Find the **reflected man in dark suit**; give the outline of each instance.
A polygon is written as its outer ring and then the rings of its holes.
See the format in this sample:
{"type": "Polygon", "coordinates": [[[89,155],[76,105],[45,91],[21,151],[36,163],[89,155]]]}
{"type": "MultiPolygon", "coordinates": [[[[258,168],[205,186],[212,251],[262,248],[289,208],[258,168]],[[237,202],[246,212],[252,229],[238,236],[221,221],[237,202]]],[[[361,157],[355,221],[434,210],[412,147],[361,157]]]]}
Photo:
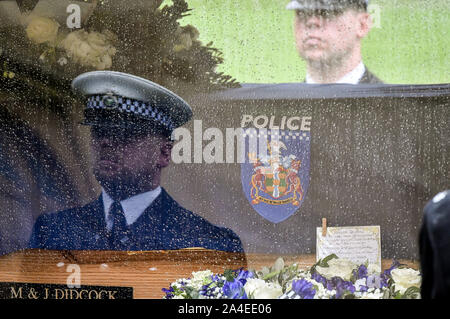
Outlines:
{"type": "Polygon", "coordinates": [[[294,31],[297,50],[306,63],[307,71],[305,82],[311,84],[334,83],[361,84],[372,84],[383,83],[367,69],[362,61],[361,50],[362,39],[369,33],[371,25],[371,19],[367,9],[369,0],[292,0],[286,7],[290,10],[295,10],[294,31]]]}

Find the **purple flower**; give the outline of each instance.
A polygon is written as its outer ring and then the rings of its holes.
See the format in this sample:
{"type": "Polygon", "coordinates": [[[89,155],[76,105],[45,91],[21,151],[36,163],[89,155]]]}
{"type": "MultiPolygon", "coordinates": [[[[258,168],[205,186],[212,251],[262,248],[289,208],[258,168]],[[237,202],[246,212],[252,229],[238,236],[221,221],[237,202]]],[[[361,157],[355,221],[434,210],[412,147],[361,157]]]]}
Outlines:
{"type": "Polygon", "coordinates": [[[211,278],[213,283],[218,282],[224,281],[218,276],[220,275],[215,274],[217,275],[211,275],[211,278]]]}
{"type": "Polygon", "coordinates": [[[368,276],[367,281],[367,286],[370,288],[381,288],[382,286],[382,282],[384,281],[381,276],[382,275],[370,275],[372,276],[368,276]]]}
{"type": "Polygon", "coordinates": [[[240,280],[234,280],[233,282],[227,281],[225,283],[222,289],[223,289],[223,294],[229,298],[230,299],[248,299],[242,283],[240,280]]]}
{"type": "Polygon", "coordinates": [[[354,269],[353,274],[357,281],[359,279],[366,278],[368,275],[368,271],[366,266],[364,265],[360,265],[357,270],[355,270],[354,269]]]}
{"type": "Polygon", "coordinates": [[[390,268],[384,271],[383,274],[390,276],[391,275],[391,271],[400,266],[400,263],[398,261],[394,260],[390,268]]]}
{"type": "Polygon", "coordinates": [[[388,284],[389,278],[390,280],[390,275],[384,274],[384,273],[380,275],[380,288],[386,287],[390,286],[388,284]]]}
{"type": "Polygon", "coordinates": [[[367,292],[369,287],[367,286],[362,285],[360,286],[359,287],[359,291],[362,292],[367,292]]]}
{"type": "Polygon", "coordinates": [[[336,289],[336,298],[341,298],[344,293],[347,292],[354,293],[356,289],[355,288],[352,282],[343,280],[342,278],[338,277],[332,277],[330,281],[330,286],[333,288],[328,290],[336,289]]]}
{"type": "Polygon", "coordinates": [[[223,280],[217,275],[212,275],[211,278],[212,281],[211,282],[207,284],[202,286],[202,288],[199,293],[201,295],[211,297],[215,297],[215,291],[216,287],[222,287],[223,283],[223,280]]]}
{"type": "Polygon", "coordinates": [[[166,299],[172,299],[174,296],[174,292],[175,292],[172,286],[168,289],[162,288],[162,290],[166,295],[166,299]]]}
{"type": "Polygon", "coordinates": [[[208,283],[210,284],[205,285],[204,284],[199,292],[199,294],[205,296],[210,297],[214,297],[214,293],[215,287],[211,287],[212,283],[208,283]]]}
{"type": "Polygon", "coordinates": [[[246,271],[241,268],[237,270],[226,270],[224,274],[226,280],[220,279],[217,275],[212,277],[212,282],[209,284],[202,287],[200,294],[206,296],[214,296],[215,287],[221,287],[223,295],[230,299],[248,299],[244,289],[244,285],[246,284],[248,278],[253,278],[254,274],[250,271],[246,271]]]}
{"type": "Polygon", "coordinates": [[[390,268],[385,270],[380,276],[380,283],[379,288],[386,287],[388,287],[388,282],[391,277],[391,271],[399,267],[400,265],[401,264],[397,261],[393,261],[393,262],[390,268]]]}
{"type": "Polygon", "coordinates": [[[245,285],[247,281],[247,279],[252,278],[253,278],[254,274],[250,271],[245,271],[241,268],[237,274],[236,276],[236,280],[240,281],[243,284],[241,285],[245,285]]]}
{"type": "Polygon", "coordinates": [[[299,279],[301,280],[294,280],[292,283],[292,288],[296,294],[302,297],[302,299],[313,299],[315,295],[316,292],[313,286],[313,284],[308,281],[304,279],[299,279]]]}
{"type": "Polygon", "coordinates": [[[320,273],[316,272],[311,275],[311,278],[317,282],[321,283],[322,284],[326,287],[327,285],[327,279],[319,274],[320,273]]]}

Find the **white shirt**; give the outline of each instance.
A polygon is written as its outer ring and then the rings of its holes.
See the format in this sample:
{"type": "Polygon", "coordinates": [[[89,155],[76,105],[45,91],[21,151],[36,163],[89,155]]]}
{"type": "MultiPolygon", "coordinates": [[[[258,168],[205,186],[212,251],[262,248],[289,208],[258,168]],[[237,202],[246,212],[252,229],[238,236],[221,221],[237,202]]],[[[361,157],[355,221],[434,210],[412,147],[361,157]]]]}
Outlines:
{"type": "MultiPolygon", "coordinates": [[[[366,70],[365,65],[361,62],[360,62],[357,67],[345,75],[335,83],[356,84],[358,84],[360,80],[363,76],[366,70]]],[[[313,80],[309,74],[306,74],[306,83],[311,84],[319,84],[313,80]]]]}
{"type": "MultiPolygon", "coordinates": [[[[120,201],[125,217],[128,226],[129,225],[133,224],[161,193],[161,187],[159,186],[153,190],[133,196],[127,199],[120,201]]],[[[106,226],[108,230],[111,230],[113,226],[113,220],[109,213],[110,208],[114,201],[106,192],[103,188],[102,191],[102,196],[105,212],[106,226]]]]}

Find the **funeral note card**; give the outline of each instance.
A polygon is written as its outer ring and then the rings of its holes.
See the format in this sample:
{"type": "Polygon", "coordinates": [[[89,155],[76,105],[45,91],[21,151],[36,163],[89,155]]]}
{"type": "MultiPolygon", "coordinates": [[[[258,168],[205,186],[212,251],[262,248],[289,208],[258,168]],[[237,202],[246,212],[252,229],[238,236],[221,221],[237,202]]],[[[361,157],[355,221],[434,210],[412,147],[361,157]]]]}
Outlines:
{"type": "Polygon", "coordinates": [[[356,226],[354,227],[327,227],[325,234],[321,227],[317,228],[316,233],[316,258],[317,260],[325,258],[329,255],[334,254],[340,258],[349,260],[359,264],[363,264],[367,261],[372,264],[378,264],[381,268],[381,245],[380,226],[356,226]]]}

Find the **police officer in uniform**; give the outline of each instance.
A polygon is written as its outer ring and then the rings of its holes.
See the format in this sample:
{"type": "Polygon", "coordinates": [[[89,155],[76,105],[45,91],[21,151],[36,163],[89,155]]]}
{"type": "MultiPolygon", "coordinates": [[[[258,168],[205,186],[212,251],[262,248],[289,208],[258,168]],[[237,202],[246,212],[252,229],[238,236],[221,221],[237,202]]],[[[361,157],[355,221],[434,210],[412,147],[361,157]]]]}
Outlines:
{"type": "Polygon", "coordinates": [[[367,69],[362,61],[361,50],[361,41],[370,32],[371,20],[367,10],[369,0],[293,0],[285,7],[290,10],[295,10],[294,31],[297,50],[299,54],[306,62],[307,72],[305,82],[311,84],[334,83],[359,84],[375,84],[382,83],[376,76],[367,69]]]}
{"type": "Polygon", "coordinates": [[[39,216],[35,223],[29,244],[30,248],[37,248],[61,250],[164,250],[194,247],[233,252],[242,252],[243,248],[240,240],[235,233],[228,229],[216,226],[199,216],[183,208],[160,186],[161,170],[170,163],[172,143],[171,136],[173,130],[189,121],[192,116],[192,110],[186,102],[170,91],[150,81],[128,74],[106,71],[84,73],[73,80],[72,88],[87,99],[87,106],[84,112],[85,118],[82,124],[90,126],[94,175],[102,187],[102,193],[97,199],[84,206],[39,216]]]}
{"type": "Polygon", "coordinates": [[[420,260],[422,276],[421,293],[422,299],[450,299],[450,189],[438,194],[431,200],[427,204],[424,209],[423,221],[420,233],[420,260]]]}

